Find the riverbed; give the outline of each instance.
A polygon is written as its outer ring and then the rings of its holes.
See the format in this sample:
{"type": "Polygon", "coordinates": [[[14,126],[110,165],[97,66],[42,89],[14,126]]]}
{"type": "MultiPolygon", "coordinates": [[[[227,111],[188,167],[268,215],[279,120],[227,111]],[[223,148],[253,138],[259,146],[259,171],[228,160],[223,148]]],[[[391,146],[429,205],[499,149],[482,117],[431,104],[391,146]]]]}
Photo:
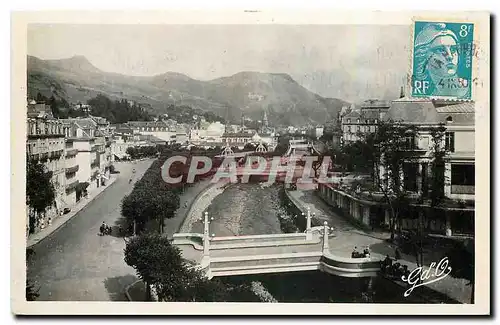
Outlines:
{"type": "MultiPolygon", "coordinates": [[[[231,184],[221,193],[214,197],[207,210],[209,217],[214,219],[210,224],[210,233],[219,236],[251,235],[264,234],[276,234],[281,232],[278,214],[280,210],[279,189],[278,185],[266,187],[260,184],[231,184]]],[[[202,220],[197,220],[192,227],[192,232],[203,233],[203,225],[202,220]]]]}

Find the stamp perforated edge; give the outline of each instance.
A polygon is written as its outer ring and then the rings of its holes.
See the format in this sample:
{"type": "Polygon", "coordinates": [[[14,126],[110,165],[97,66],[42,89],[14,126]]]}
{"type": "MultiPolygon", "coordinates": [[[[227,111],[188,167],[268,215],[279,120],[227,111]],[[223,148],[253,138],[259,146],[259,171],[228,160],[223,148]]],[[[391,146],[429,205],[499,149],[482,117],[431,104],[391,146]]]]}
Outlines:
{"type": "Polygon", "coordinates": [[[475,102],[476,88],[478,82],[480,82],[479,77],[479,64],[477,55],[481,50],[479,33],[476,32],[480,26],[480,21],[468,19],[467,18],[461,19],[418,16],[413,16],[411,20],[409,48],[408,68],[406,86],[408,90],[405,95],[408,98],[415,101],[426,101],[435,100],[449,102],[452,104],[475,102]],[[413,97],[412,85],[413,67],[414,41],[415,31],[415,23],[416,21],[452,23],[469,23],[474,25],[473,45],[477,51],[473,51],[473,57],[471,71],[471,99],[463,99],[450,96],[439,96],[413,97]]]}

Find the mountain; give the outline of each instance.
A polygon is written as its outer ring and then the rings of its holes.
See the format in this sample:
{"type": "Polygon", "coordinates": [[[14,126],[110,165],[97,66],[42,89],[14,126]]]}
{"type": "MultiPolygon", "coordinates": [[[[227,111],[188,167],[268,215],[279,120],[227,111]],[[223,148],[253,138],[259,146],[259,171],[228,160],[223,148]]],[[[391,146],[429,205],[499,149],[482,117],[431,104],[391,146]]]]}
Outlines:
{"type": "Polygon", "coordinates": [[[260,120],[266,110],[270,124],[287,125],[304,125],[310,123],[323,123],[328,120],[335,119],[339,110],[348,103],[339,99],[322,97],[306,89],[287,74],[262,73],[245,71],[229,76],[207,81],[196,80],[180,73],[168,72],[163,74],[147,77],[130,76],[102,71],[94,66],[84,56],[75,56],[71,58],[58,60],[44,60],[28,55],[28,95],[33,98],[39,92],[48,97],[53,95],[57,98],[63,98],[72,103],[84,102],[100,93],[114,99],[124,98],[135,101],[154,113],[164,113],[167,105],[186,106],[212,112],[232,121],[238,123],[243,115],[254,120],[260,120]]]}

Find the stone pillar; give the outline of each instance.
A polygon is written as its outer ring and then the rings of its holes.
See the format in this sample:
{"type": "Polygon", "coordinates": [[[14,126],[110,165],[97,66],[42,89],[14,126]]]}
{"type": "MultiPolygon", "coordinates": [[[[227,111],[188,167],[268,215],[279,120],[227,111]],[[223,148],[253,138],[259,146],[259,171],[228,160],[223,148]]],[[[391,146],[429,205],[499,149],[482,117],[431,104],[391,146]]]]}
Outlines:
{"type": "Polygon", "coordinates": [[[210,255],[209,254],[209,243],[210,239],[209,232],[209,225],[208,212],[205,212],[204,215],[204,225],[203,244],[204,251],[203,255],[206,256],[210,255]]]}
{"type": "Polygon", "coordinates": [[[390,225],[390,213],[389,209],[386,208],[384,209],[385,213],[385,218],[384,222],[386,225],[390,225]]]}
{"type": "Polygon", "coordinates": [[[328,228],[328,224],[325,220],[324,225],[323,242],[323,252],[325,252],[329,250],[328,236],[328,232],[329,226],[328,228]]]}
{"type": "Polygon", "coordinates": [[[452,236],[451,221],[450,213],[448,211],[444,211],[445,213],[446,223],[445,228],[445,232],[446,236],[452,236]]]}
{"type": "Polygon", "coordinates": [[[423,178],[422,171],[423,170],[422,165],[420,162],[418,165],[418,170],[416,179],[417,183],[417,192],[420,196],[422,193],[422,182],[423,178]]]}
{"type": "Polygon", "coordinates": [[[444,189],[444,193],[446,197],[450,197],[451,193],[451,163],[445,163],[444,178],[444,184],[445,182],[444,189]]]}
{"type": "Polygon", "coordinates": [[[364,224],[368,226],[370,226],[370,206],[364,206],[363,209],[363,219],[362,219],[364,224]]]}
{"type": "Polygon", "coordinates": [[[307,209],[306,218],[306,240],[312,240],[311,222],[311,214],[309,206],[307,209]]]}

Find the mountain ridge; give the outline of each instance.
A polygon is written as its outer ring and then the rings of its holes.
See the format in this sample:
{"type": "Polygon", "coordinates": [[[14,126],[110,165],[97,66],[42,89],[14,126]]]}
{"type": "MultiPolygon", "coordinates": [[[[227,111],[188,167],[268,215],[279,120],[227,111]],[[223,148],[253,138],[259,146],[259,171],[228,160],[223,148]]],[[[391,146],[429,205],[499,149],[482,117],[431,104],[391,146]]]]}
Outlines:
{"type": "Polygon", "coordinates": [[[335,119],[341,107],[350,103],[334,98],[326,98],[310,91],[295,81],[289,74],[246,71],[206,81],[198,80],[181,73],[171,71],[151,76],[132,76],[103,71],[96,67],[84,56],[78,55],[65,59],[45,60],[32,56],[28,56],[28,95],[34,97],[39,92],[48,97],[52,95],[65,99],[69,102],[84,102],[98,94],[103,94],[114,99],[124,98],[138,102],[156,114],[164,113],[166,105],[187,106],[213,112],[234,122],[239,122],[242,116],[257,120],[261,119],[263,112],[267,112],[270,123],[280,125],[302,125],[310,123],[323,123],[327,120],[335,119]]]}

